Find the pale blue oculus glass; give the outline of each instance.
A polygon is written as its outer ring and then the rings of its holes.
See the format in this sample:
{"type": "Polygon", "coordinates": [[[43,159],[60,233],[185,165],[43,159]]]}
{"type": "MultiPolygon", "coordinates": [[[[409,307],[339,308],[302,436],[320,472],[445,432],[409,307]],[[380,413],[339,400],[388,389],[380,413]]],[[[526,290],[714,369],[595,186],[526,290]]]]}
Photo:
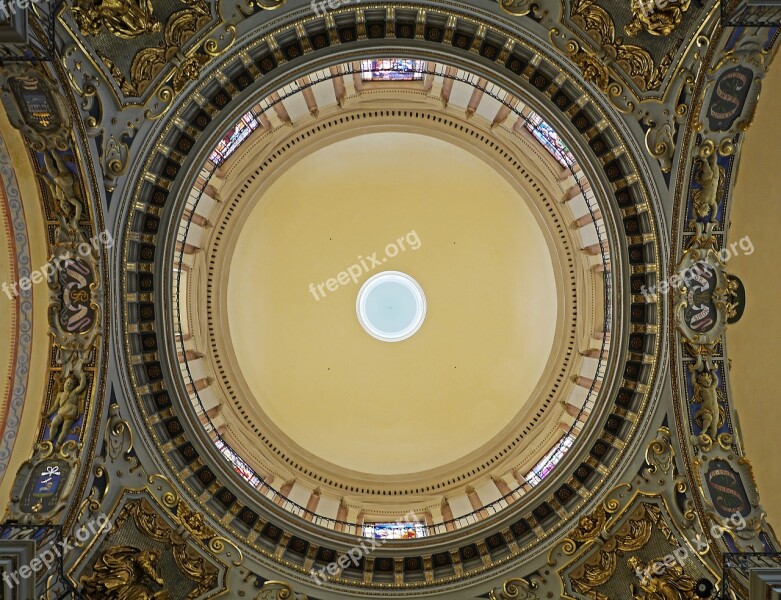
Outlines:
{"type": "Polygon", "coordinates": [[[391,342],[400,341],[413,335],[421,326],[426,314],[426,300],[422,288],[414,279],[404,273],[393,271],[386,271],[375,275],[365,282],[359,292],[356,304],[356,309],[360,323],[368,333],[379,340],[391,342]]]}

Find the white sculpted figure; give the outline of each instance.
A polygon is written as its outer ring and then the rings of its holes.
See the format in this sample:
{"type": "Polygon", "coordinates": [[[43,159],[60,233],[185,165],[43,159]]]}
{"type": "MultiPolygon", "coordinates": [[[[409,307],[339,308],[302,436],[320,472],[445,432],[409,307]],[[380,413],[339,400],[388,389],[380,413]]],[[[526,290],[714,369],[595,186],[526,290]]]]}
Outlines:
{"type": "Polygon", "coordinates": [[[51,409],[45,417],[52,418],[49,434],[49,440],[57,446],[61,446],[68,434],[73,424],[81,412],[84,393],[87,385],[87,378],[83,371],[79,370],[66,375],[61,390],[57,395],[51,409]]]}

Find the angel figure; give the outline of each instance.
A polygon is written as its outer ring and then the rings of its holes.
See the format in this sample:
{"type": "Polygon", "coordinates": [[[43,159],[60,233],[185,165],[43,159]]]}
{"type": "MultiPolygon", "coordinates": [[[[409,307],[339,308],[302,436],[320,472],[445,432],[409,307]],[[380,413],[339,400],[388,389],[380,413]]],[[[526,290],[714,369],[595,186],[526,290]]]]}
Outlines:
{"type": "Polygon", "coordinates": [[[85,595],[90,600],[168,600],[170,596],[166,589],[156,592],[151,591],[150,587],[153,583],[164,587],[164,582],[157,572],[157,564],[162,556],[159,550],[143,550],[130,546],[115,546],[103,552],[93,568],[93,573],[87,577],[82,577],[85,595]]]}
{"type": "Polygon", "coordinates": [[[57,203],[62,225],[71,231],[77,230],[83,209],[82,203],[76,192],[76,183],[74,175],[67,166],[61,156],[56,151],[48,150],[43,152],[44,164],[46,172],[44,179],[57,203]]]}
{"type": "Polygon", "coordinates": [[[720,414],[718,401],[719,393],[718,387],[719,381],[715,368],[713,372],[707,370],[699,371],[692,369],[691,375],[691,379],[694,391],[692,401],[701,404],[700,409],[694,414],[694,419],[702,418],[702,434],[706,434],[713,440],[717,439],[720,414]]]}
{"type": "Polygon", "coordinates": [[[46,414],[46,418],[52,418],[49,433],[49,440],[57,446],[61,446],[65,440],[73,424],[81,413],[87,381],[86,374],[80,370],[78,372],[74,371],[65,377],[61,390],[57,395],[50,411],[46,414]]]}
{"type": "Polygon", "coordinates": [[[707,157],[699,159],[699,168],[694,181],[701,185],[701,190],[694,190],[692,195],[693,199],[693,208],[699,218],[707,217],[711,223],[715,223],[718,210],[719,199],[723,192],[724,186],[724,171],[718,164],[718,154],[715,150],[707,157]]]}
{"type": "Polygon", "coordinates": [[[645,574],[640,578],[639,590],[631,583],[632,600],[699,600],[695,591],[696,583],[690,576],[686,575],[682,567],[676,563],[671,566],[661,560],[654,561],[650,566],[646,565],[634,555],[628,561],[629,567],[637,573],[645,574]]]}

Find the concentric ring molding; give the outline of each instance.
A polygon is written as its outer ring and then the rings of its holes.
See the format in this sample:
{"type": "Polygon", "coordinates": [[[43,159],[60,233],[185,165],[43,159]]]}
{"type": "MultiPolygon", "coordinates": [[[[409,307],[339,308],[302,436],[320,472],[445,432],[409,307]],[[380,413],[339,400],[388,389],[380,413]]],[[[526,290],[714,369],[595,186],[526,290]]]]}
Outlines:
{"type": "MultiPolygon", "coordinates": [[[[205,258],[208,264],[206,301],[209,340],[200,344],[206,345],[224,394],[239,412],[245,424],[276,457],[300,473],[315,480],[316,485],[330,485],[346,492],[387,495],[392,486],[393,494],[444,493],[450,487],[474,475],[497,467],[532,431],[530,424],[538,414],[531,411],[526,421],[511,422],[516,433],[489,455],[480,451],[478,458],[467,458],[459,463],[458,470],[428,474],[426,486],[405,488],[398,482],[384,483],[362,479],[348,485],[337,483],[330,471],[331,465],[310,457],[303,464],[299,453],[293,455],[269,436],[273,424],[261,414],[252,419],[240,409],[241,398],[251,395],[239,373],[235,373],[231,366],[235,359],[226,340],[228,326],[224,301],[218,294],[226,287],[227,257],[231,251],[224,247],[232,221],[242,221],[241,203],[256,193],[261,181],[265,183],[275,175],[274,169],[288,164],[307,140],[306,149],[316,148],[347,135],[357,135],[362,131],[393,125],[393,130],[423,132],[438,137],[441,132],[457,131],[463,135],[461,142],[473,144],[475,148],[490,154],[496,165],[505,168],[527,187],[532,200],[539,203],[540,219],[548,218],[549,244],[567,272],[574,272],[573,250],[568,243],[558,248],[556,241],[566,237],[565,225],[541,186],[526,166],[505,146],[464,121],[420,109],[364,110],[358,108],[343,115],[335,115],[284,136],[258,157],[259,166],[241,170],[245,156],[255,156],[258,151],[250,137],[238,151],[226,168],[226,178],[236,171],[236,183],[229,188],[222,218],[215,223],[215,232],[205,258]]],[[[543,409],[547,409],[556,397],[560,380],[565,379],[571,371],[576,342],[576,325],[573,313],[560,321],[559,334],[563,340],[557,353],[552,354],[551,359],[555,363],[545,385],[538,385],[540,395],[544,394],[543,409]]],[[[576,309],[575,278],[572,274],[559,293],[576,309]]],[[[257,453],[247,440],[233,448],[240,448],[244,457],[254,457],[257,453]]],[[[193,327],[193,336],[198,336],[198,327],[193,327]]]]}
{"type": "MultiPolygon", "coordinates": [[[[572,458],[561,465],[557,476],[495,519],[484,521],[480,541],[486,555],[481,560],[475,541],[465,545],[468,529],[457,536],[439,536],[437,551],[426,550],[427,543],[388,547],[400,560],[402,584],[362,581],[362,575],[338,583],[385,588],[448,585],[465,576],[472,576],[507,565],[525,551],[539,552],[605,483],[610,471],[629,447],[643,417],[656,372],[660,342],[657,307],[637,295],[648,275],[659,269],[659,242],[647,195],[633,158],[596,104],[590,103],[573,81],[560,77],[563,66],[536,60],[532,48],[489,26],[487,38],[470,53],[477,23],[464,14],[452,14],[458,21],[449,36],[453,55],[447,62],[465,62],[492,77],[505,78],[509,88],[537,89],[540,115],[575,135],[577,152],[602,169],[589,175],[611,193],[609,214],[623,222],[622,247],[613,249],[614,269],[624,265],[628,273],[622,310],[628,311],[619,350],[621,364],[612,366],[615,379],[602,388],[607,396],[599,418],[603,430],[578,465],[572,458]],[[460,558],[463,574],[456,574],[451,553],[442,547],[446,545],[460,558]],[[415,576],[425,571],[432,575],[427,582],[415,576]],[[559,511],[570,518],[553,519],[559,511]],[[418,563],[421,571],[409,570],[418,563]]],[[[171,399],[165,372],[169,359],[157,339],[163,294],[159,269],[165,253],[171,251],[160,232],[175,201],[169,194],[183,187],[185,157],[205,130],[222,109],[231,106],[231,93],[212,79],[204,83],[169,120],[146,164],[147,180],[137,180],[123,243],[123,255],[128,267],[123,281],[126,298],[123,317],[127,368],[151,437],[167,463],[171,476],[195,499],[202,498],[203,509],[240,539],[255,539],[246,545],[266,560],[273,560],[304,577],[304,560],[311,548],[317,561],[332,561],[337,551],[324,545],[328,540],[305,523],[280,523],[284,516],[272,506],[256,506],[226,473],[224,466],[198,453],[201,444],[186,431],[187,417],[171,399]],[[289,550],[273,556],[281,539],[288,541],[289,550]],[[295,539],[303,539],[306,550],[298,554],[295,539]]],[[[295,68],[308,62],[299,58],[285,63],[294,46],[298,57],[306,55],[292,25],[245,49],[254,66],[252,72],[236,58],[226,60],[222,67],[229,78],[244,70],[262,81],[268,73],[280,72],[280,78],[295,79],[295,68]],[[275,39],[279,46],[270,51],[265,40],[275,39]]],[[[442,40],[446,11],[427,11],[422,38],[404,40],[394,39],[393,54],[424,56],[437,54],[431,32],[438,28],[442,40]]],[[[327,35],[324,21],[306,20],[315,48],[339,42],[339,30],[327,35]]],[[[339,45],[347,53],[354,44],[356,53],[389,54],[381,36],[358,44],[343,37],[339,45]]],[[[416,12],[413,8],[395,7],[395,23],[380,27],[379,34],[394,33],[399,23],[414,23],[416,12]]],[[[353,18],[341,28],[355,32],[355,13],[345,9],[340,18],[353,18]]],[[[346,548],[349,538],[332,535],[333,546],[346,548]]],[[[585,448],[571,452],[583,456],[585,448]]]]}

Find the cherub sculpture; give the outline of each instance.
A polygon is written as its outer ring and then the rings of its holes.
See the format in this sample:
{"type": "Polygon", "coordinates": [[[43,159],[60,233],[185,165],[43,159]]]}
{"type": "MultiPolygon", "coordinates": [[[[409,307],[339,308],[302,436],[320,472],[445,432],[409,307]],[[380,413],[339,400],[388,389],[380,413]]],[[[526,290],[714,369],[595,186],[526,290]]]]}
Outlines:
{"type": "Polygon", "coordinates": [[[43,178],[56,202],[59,210],[61,225],[70,232],[76,232],[83,210],[83,206],[76,191],[76,181],[74,175],[67,166],[58,152],[51,150],[45,150],[43,155],[46,174],[43,178]]]}
{"type": "Polygon", "coordinates": [[[72,426],[83,410],[83,403],[87,382],[87,378],[84,372],[80,370],[75,370],[64,376],[61,390],[57,395],[50,411],[46,414],[46,418],[52,418],[49,433],[49,440],[58,447],[62,445],[72,426]]]}
{"type": "Polygon", "coordinates": [[[706,369],[699,371],[691,369],[691,379],[694,391],[692,401],[700,404],[700,409],[695,413],[694,418],[702,418],[702,434],[706,434],[713,440],[717,438],[720,417],[719,404],[719,389],[718,391],[719,379],[714,368],[712,372],[706,369]]]}
{"type": "Polygon", "coordinates": [[[707,157],[699,158],[699,167],[695,179],[700,184],[701,189],[693,191],[693,208],[699,218],[707,217],[710,223],[715,223],[718,210],[718,201],[723,191],[724,185],[724,171],[718,164],[718,154],[715,150],[707,157]]]}

